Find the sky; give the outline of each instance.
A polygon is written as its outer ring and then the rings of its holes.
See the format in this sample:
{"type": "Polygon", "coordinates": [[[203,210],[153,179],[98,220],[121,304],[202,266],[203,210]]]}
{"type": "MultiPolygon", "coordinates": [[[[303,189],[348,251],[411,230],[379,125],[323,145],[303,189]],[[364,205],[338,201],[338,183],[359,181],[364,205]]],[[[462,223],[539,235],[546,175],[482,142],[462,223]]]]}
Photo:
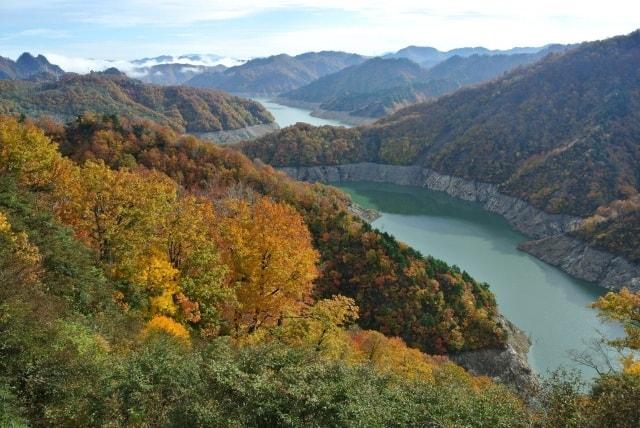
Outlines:
{"type": "Polygon", "coordinates": [[[600,39],[631,32],[640,26],[640,0],[528,0],[385,0],[118,0],[104,1],[82,0],[0,0],[0,56],[15,58],[24,51],[54,56],[63,67],[79,69],[89,67],[86,58],[127,60],[164,54],[210,53],[237,59],[244,59],[281,53],[297,54],[308,51],[339,50],[374,55],[397,50],[408,45],[433,46],[442,49],[471,46],[501,49],[519,46],[540,46],[550,43],[571,43],[600,39]]]}

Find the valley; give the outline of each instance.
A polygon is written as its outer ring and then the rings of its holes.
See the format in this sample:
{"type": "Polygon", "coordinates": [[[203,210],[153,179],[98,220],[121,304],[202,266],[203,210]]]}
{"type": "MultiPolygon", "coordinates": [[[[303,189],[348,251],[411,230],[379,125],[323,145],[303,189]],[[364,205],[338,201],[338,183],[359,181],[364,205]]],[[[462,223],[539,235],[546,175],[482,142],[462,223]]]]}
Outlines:
{"type": "Polygon", "coordinates": [[[0,427],[229,427],[638,428],[640,424],[640,34],[636,20],[640,7],[613,0],[604,5],[543,2],[528,7],[495,0],[483,2],[198,2],[85,2],[36,0],[0,6],[0,287],[0,427]]]}

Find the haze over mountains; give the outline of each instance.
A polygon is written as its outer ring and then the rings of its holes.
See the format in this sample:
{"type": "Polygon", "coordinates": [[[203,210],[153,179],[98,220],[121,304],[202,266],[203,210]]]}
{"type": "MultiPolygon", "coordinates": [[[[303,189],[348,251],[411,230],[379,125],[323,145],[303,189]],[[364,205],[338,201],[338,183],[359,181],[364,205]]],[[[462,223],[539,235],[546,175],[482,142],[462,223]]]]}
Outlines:
{"type": "Polygon", "coordinates": [[[466,47],[453,49],[446,51],[441,51],[432,47],[409,46],[394,53],[390,53],[382,56],[386,58],[405,58],[417,63],[427,68],[432,67],[454,56],[465,57],[476,55],[503,55],[526,54],[531,54],[536,53],[548,47],[520,47],[504,50],[493,50],[482,47],[466,47]]]}

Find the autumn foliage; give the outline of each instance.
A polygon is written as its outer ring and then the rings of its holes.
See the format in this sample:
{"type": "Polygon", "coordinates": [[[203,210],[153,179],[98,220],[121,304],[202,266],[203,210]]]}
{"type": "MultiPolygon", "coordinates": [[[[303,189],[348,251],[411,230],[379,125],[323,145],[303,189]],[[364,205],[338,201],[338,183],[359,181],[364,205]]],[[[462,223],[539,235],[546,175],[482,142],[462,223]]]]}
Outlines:
{"type": "MultiPolygon", "coordinates": [[[[142,167],[165,173],[186,191],[213,203],[223,226],[226,213],[232,212],[232,205],[247,206],[241,209],[251,211],[250,205],[266,197],[279,204],[289,205],[290,209],[283,208],[280,216],[288,217],[293,210],[300,214],[311,237],[311,244],[319,254],[312,294],[316,299],[329,299],[336,295],[343,295],[354,299],[360,310],[359,325],[366,329],[375,329],[392,336],[400,336],[410,345],[431,353],[444,353],[450,350],[471,349],[503,345],[504,331],[496,320],[497,311],[495,301],[486,284],[481,284],[441,261],[426,257],[399,243],[389,235],[377,231],[348,212],[348,198],[336,189],[320,185],[310,185],[293,181],[269,167],[251,161],[236,151],[206,143],[189,136],[181,137],[169,129],[150,122],[85,115],[63,128],[39,121],[46,133],[60,144],[61,151],[79,164],[89,161],[103,162],[111,168],[129,170],[142,167]]],[[[235,231],[247,234],[256,233],[255,225],[249,220],[244,223],[248,230],[235,223],[235,231]]],[[[208,303],[206,318],[220,317],[220,308],[208,303]]],[[[217,287],[209,288],[222,291],[210,294],[212,300],[221,298],[228,289],[217,287]]],[[[220,236],[228,241],[231,236],[224,237],[225,227],[219,228],[220,236]]],[[[197,285],[193,284],[191,295],[183,293],[192,300],[197,285]]],[[[199,308],[202,315],[205,304],[200,299],[199,308]]],[[[228,305],[224,310],[227,318],[231,312],[228,305]]],[[[226,258],[225,264],[233,265],[233,259],[226,258]]],[[[238,234],[234,239],[249,242],[238,234]]],[[[280,233],[284,238],[289,233],[281,229],[280,233]]],[[[207,230],[201,221],[198,229],[207,230]]],[[[196,242],[191,232],[189,241],[196,242]]],[[[233,277],[234,272],[227,270],[227,274],[233,277]]]]}

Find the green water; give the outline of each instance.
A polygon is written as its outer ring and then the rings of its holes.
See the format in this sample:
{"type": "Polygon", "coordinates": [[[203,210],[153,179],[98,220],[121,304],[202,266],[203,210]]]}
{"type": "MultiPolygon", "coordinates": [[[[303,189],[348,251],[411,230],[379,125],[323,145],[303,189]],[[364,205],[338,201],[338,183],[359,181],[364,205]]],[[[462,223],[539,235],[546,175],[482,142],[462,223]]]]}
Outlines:
{"type": "Polygon", "coordinates": [[[339,121],[319,118],[311,116],[311,111],[309,110],[281,105],[267,99],[259,98],[254,98],[254,100],[260,102],[274,117],[278,125],[282,128],[301,122],[310,124],[316,126],[330,125],[335,126],[343,126],[348,127],[350,126],[339,121]]]}
{"type": "Polygon", "coordinates": [[[422,188],[362,182],[339,185],[357,204],[379,210],[383,215],[372,224],[377,228],[389,233],[420,251],[461,267],[477,279],[489,283],[502,313],[528,334],[532,341],[529,360],[538,373],[543,374],[560,366],[579,369],[587,380],[595,374],[592,370],[574,362],[570,356],[571,351],[584,351],[588,349],[587,344],[600,337],[599,331],[608,336],[617,336],[620,330],[617,326],[600,323],[593,309],[588,308],[588,304],[604,293],[603,289],[594,284],[579,280],[517,249],[518,244],[527,238],[512,229],[502,217],[484,211],[479,204],[460,201],[440,192],[434,192],[422,188]]]}

